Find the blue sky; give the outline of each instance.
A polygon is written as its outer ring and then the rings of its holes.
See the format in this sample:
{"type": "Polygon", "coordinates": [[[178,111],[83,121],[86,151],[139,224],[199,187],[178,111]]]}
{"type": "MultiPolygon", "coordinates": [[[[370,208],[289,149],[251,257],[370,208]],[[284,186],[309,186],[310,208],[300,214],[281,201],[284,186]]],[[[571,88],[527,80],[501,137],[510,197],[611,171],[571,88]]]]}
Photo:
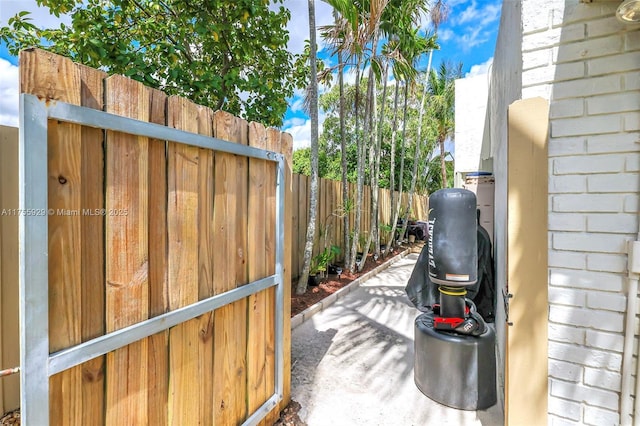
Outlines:
{"type": "MultiPolygon", "coordinates": [[[[492,61],[500,18],[501,0],[447,0],[450,10],[448,19],[439,27],[439,38],[440,50],[435,52],[433,58],[433,66],[437,66],[444,60],[463,64],[463,72],[467,75],[485,74],[492,61]]],[[[18,59],[10,56],[4,46],[0,44],[0,124],[17,126],[18,100],[18,59]]],[[[285,6],[291,10],[292,19],[289,26],[290,38],[288,49],[295,53],[300,53],[304,46],[304,40],[309,38],[308,27],[307,0],[285,0],[285,6]]],[[[295,148],[309,145],[309,119],[302,110],[302,94],[298,91],[290,101],[283,128],[293,135],[295,148]]],[[[35,24],[45,26],[58,26],[60,20],[48,14],[48,9],[38,7],[35,0],[0,0],[0,25],[6,25],[7,20],[21,10],[30,10],[35,24]]],[[[332,23],[333,19],[331,7],[320,0],[316,0],[316,19],[318,27],[332,23]]],[[[331,62],[326,51],[321,51],[319,56],[331,62]]],[[[431,28],[427,18],[421,25],[426,29],[431,28]]],[[[319,48],[323,48],[323,41],[318,37],[319,48]]],[[[320,120],[324,118],[321,111],[320,120]]],[[[62,18],[68,23],[68,19],[62,18]]]]}

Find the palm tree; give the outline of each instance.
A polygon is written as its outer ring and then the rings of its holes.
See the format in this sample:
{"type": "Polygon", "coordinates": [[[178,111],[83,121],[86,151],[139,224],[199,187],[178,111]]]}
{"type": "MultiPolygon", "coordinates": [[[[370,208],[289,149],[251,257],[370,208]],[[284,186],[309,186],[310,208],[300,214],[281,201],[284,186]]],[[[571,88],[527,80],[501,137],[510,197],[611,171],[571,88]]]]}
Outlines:
{"type": "MultiPolygon", "coordinates": [[[[406,211],[402,229],[400,236],[405,234],[408,224],[409,216],[411,211],[417,178],[417,167],[420,160],[420,153],[423,123],[424,110],[427,93],[427,83],[425,80],[423,88],[423,93],[419,112],[418,131],[414,159],[413,169],[412,173],[413,177],[409,193],[408,207],[406,211]]],[[[437,0],[430,11],[431,22],[434,28],[434,36],[437,36],[437,31],[440,24],[448,17],[448,8],[443,0],[437,0]]],[[[433,52],[433,48],[429,53],[427,68],[425,75],[428,77],[431,72],[431,67],[433,52]]]]}
{"type": "Polygon", "coordinates": [[[317,73],[317,65],[316,61],[317,57],[316,32],[315,19],[315,7],[314,0],[308,0],[310,40],[310,53],[309,57],[310,65],[310,71],[307,98],[309,109],[311,125],[311,170],[310,201],[309,222],[307,227],[305,248],[303,262],[303,270],[298,282],[296,290],[297,295],[306,293],[316,227],[318,203],[318,96],[317,73]]]}
{"type": "Polygon", "coordinates": [[[436,136],[436,141],[439,146],[440,152],[440,163],[443,189],[447,187],[447,175],[445,145],[445,141],[453,136],[454,132],[455,114],[454,110],[455,94],[455,79],[461,77],[461,63],[455,68],[451,69],[444,61],[440,66],[438,72],[432,71],[429,77],[428,91],[430,96],[429,99],[429,108],[434,125],[436,136]]]}

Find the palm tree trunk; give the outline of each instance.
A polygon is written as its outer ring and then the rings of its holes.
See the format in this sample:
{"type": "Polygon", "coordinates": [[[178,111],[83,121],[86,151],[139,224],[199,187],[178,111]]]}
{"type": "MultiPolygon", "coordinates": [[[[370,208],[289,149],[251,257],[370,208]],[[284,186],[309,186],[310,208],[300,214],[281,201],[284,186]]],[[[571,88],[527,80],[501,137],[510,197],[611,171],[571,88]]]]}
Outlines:
{"type": "Polygon", "coordinates": [[[447,179],[446,163],[445,158],[445,139],[443,138],[439,138],[440,156],[441,165],[442,183],[442,188],[448,188],[447,179]]]}
{"type": "Polygon", "coordinates": [[[316,60],[317,56],[314,0],[308,0],[309,25],[310,37],[310,72],[309,85],[311,133],[311,180],[309,221],[307,229],[302,273],[297,284],[296,293],[300,295],[305,293],[307,289],[307,285],[316,227],[318,203],[318,106],[317,67],[316,60]]]}
{"type": "Polygon", "coordinates": [[[357,151],[357,172],[356,195],[356,199],[354,203],[355,212],[354,225],[351,246],[351,255],[347,267],[351,272],[355,272],[355,267],[361,222],[362,189],[364,176],[362,162],[364,161],[362,151],[362,138],[359,131],[359,104],[360,82],[360,70],[361,62],[359,57],[356,68],[355,91],[355,132],[357,151]]]}
{"type": "Polygon", "coordinates": [[[389,185],[391,200],[390,204],[393,215],[390,225],[391,227],[391,231],[386,243],[386,247],[383,255],[386,256],[390,253],[397,219],[396,208],[396,204],[399,204],[399,200],[396,196],[395,187],[395,162],[396,146],[397,126],[398,112],[399,90],[399,86],[400,82],[396,79],[396,83],[395,87],[392,128],[390,164],[390,185],[389,185]]]}
{"type": "MultiPolygon", "coordinates": [[[[339,104],[340,126],[341,150],[342,196],[344,206],[348,205],[349,191],[348,193],[347,168],[347,154],[345,130],[345,112],[344,81],[344,73],[342,52],[338,50],[338,57],[339,67],[338,71],[339,85],[339,104]]],[[[343,242],[345,265],[350,257],[351,250],[349,236],[349,209],[343,209],[343,242]]]]}

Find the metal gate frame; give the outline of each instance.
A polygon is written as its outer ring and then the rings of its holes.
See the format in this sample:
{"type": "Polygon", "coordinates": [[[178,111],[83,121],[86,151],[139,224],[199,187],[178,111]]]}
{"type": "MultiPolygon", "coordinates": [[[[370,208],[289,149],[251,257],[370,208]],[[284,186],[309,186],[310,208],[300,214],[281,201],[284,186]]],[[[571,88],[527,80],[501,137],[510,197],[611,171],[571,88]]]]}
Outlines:
{"type": "Polygon", "coordinates": [[[256,425],[283,399],[284,363],[283,327],[284,289],[283,269],[284,255],[284,234],[285,160],[282,154],[179,130],[66,103],[41,100],[30,94],[20,94],[19,200],[20,282],[20,347],[21,417],[24,425],[49,425],[49,380],[50,376],[226,305],[275,286],[275,387],[271,397],[244,421],[244,425],[256,425]],[[51,354],[49,353],[48,262],[48,201],[47,131],[49,119],[163,140],[277,163],[276,194],[276,257],[275,274],[231,290],[51,354]]]}

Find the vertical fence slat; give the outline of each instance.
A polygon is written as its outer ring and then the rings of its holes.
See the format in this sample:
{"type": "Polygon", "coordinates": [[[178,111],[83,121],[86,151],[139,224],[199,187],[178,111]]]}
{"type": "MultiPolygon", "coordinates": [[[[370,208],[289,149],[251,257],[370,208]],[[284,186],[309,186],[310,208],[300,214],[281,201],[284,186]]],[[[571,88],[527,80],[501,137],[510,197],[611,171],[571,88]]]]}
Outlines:
{"type": "Polygon", "coordinates": [[[284,281],[284,313],[283,338],[284,356],[283,363],[284,377],[283,400],[279,409],[283,410],[290,400],[291,386],[291,323],[290,319],[291,307],[291,296],[292,284],[291,279],[293,270],[291,260],[293,247],[291,243],[293,239],[293,219],[287,212],[293,211],[294,202],[292,190],[294,181],[292,178],[292,159],[293,139],[291,135],[284,132],[281,136],[281,144],[280,148],[281,152],[285,157],[285,186],[285,206],[284,211],[287,215],[285,219],[284,254],[285,264],[283,269],[284,281]]]}
{"type": "MultiPolygon", "coordinates": [[[[181,144],[169,142],[168,155],[168,242],[169,256],[168,260],[169,300],[171,311],[198,301],[198,233],[199,192],[198,185],[199,163],[199,149],[181,144]]],[[[193,319],[170,329],[169,336],[169,424],[197,424],[199,415],[199,393],[198,386],[200,377],[198,369],[197,349],[199,340],[198,333],[198,319],[193,319]]],[[[168,102],[168,126],[195,133],[198,131],[198,108],[196,104],[179,97],[169,97],[168,102]]]]}
{"type": "MultiPolygon", "coordinates": [[[[263,160],[249,159],[248,211],[254,213],[248,216],[248,235],[251,243],[248,247],[247,257],[249,280],[253,281],[267,275],[267,227],[273,225],[268,220],[266,187],[271,186],[267,176],[267,163],[263,160]]],[[[248,396],[247,400],[249,413],[254,411],[267,399],[266,366],[266,354],[267,298],[265,291],[261,292],[248,297],[248,338],[249,346],[247,352],[248,396]]],[[[249,126],[249,146],[265,149],[267,136],[265,127],[261,124],[251,122],[249,126]]]]}
{"type": "MultiPolygon", "coordinates": [[[[207,149],[199,149],[199,202],[198,225],[199,251],[199,300],[215,295],[213,277],[214,273],[213,256],[215,249],[215,242],[213,236],[214,161],[214,152],[207,149]]],[[[208,312],[199,318],[199,373],[199,397],[200,405],[199,422],[204,425],[212,424],[214,417],[213,384],[215,377],[213,360],[214,356],[213,336],[214,330],[214,312],[208,312]]],[[[205,107],[198,107],[198,133],[208,136],[213,136],[213,111],[205,107]]]]}
{"type": "MultiPolygon", "coordinates": [[[[217,246],[214,256],[214,285],[217,294],[231,289],[246,282],[247,229],[248,159],[229,154],[219,153],[215,157],[214,236],[217,246]]],[[[242,299],[215,311],[215,322],[214,342],[216,353],[214,360],[214,370],[221,375],[214,382],[215,424],[238,424],[246,418],[247,369],[246,360],[247,336],[247,299],[242,299]]],[[[247,144],[247,123],[227,113],[218,111],[214,116],[214,131],[216,137],[233,142],[247,144]]]]}
{"type": "MultiPolygon", "coordinates": [[[[271,275],[276,273],[276,241],[277,237],[275,228],[276,220],[276,199],[277,163],[268,163],[266,169],[266,207],[267,211],[266,220],[267,226],[265,238],[266,242],[266,274],[271,275]]],[[[265,399],[271,395],[275,386],[275,339],[276,317],[276,296],[275,287],[265,290],[266,299],[265,322],[265,378],[266,390],[265,399]]],[[[266,149],[276,152],[281,152],[281,131],[270,127],[267,132],[266,149]]],[[[270,426],[274,424],[278,417],[280,411],[274,408],[266,417],[263,423],[270,426]]],[[[283,274],[288,273],[288,269],[283,266],[283,274]]],[[[283,258],[286,264],[286,253],[283,258]]],[[[286,186],[286,181],[281,183],[286,186]]],[[[290,315],[285,312],[285,316],[290,315]]]]}
{"type": "MultiPolygon", "coordinates": [[[[148,279],[148,138],[107,131],[106,214],[106,327],[108,332],[148,319],[149,298],[148,279]]],[[[107,355],[107,395],[106,418],[107,424],[147,424],[147,373],[148,339],[143,339],[107,355]]],[[[108,112],[147,121],[149,117],[149,93],[142,84],[119,76],[111,76],[105,80],[105,108],[108,112]]]]}
{"type": "Polygon", "coordinates": [[[299,275],[299,248],[298,244],[299,214],[298,206],[299,206],[298,198],[299,192],[299,182],[298,175],[291,175],[291,198],[295,196],[295,200],[292,198],[291,209],[285,209],[285,212],[290,212],[292,236],[290,245],[291,247],[291,268],[290,275],[295,276],[299,275]]]}
{"type": "MultiPolygon", "coordinates": [[[[153,317],[169,311],[167,265],[167,168],[166,141],[151,139],[149,143],[149,277],[149,316],[153,317]]],[[[149,424],[163,426],[168,424],[168,412],[169,330],[148,337],[148,418],[149,424]]],[[[159,90],[149,90],[150,96],[150,122],[165,125],[167,96],[159,90]]]]}
{"type": "MultiPolygon", "coordinates": [[[[105,316],[104,235],[105,215],[86,214],[85,209],[94,212],[104,208],[104,143],[102,130],[83,126],[81,131],[82,139],[82,200],[81,204],[82,286],[81,304],[82,322],[82,340],[84,341],[105,334],[104,314],[105,316]]],[[[104,380],[105,356],[88,361],[82,365],[82,425],[104,425],[104,380]]],[[[79,69],[81,80],[81,105],[101,110],[104,106],[104,80],[106,73],[81,65],[76,65],[79,69]]]]}
{"type": "MultiPolygon", "coordinates": [[[[51,353],[81,342],[81,312],[78,308],[81,301],[81,216],[54,214],[48,217],[49,235],[49,340],[51,353]]],[[[48,132],[48,207],[56,211],[66,209],[70,211],[81,208],[82,194],[81,170],[82,160],[81,126],[50,121],[48,132]]],[[[26,50],[20,54],[20,72],[21,92],[29,93],[48,100],[58,100],[78,105],[81,103],[81,87],[79,71],[70,60],[39,50],[26,50]]],[[[50,419],[51,423],[68,424],[78,423],[81,418],[82,388],[81,367],[79,366],[50,377],[50,419]]]]}

